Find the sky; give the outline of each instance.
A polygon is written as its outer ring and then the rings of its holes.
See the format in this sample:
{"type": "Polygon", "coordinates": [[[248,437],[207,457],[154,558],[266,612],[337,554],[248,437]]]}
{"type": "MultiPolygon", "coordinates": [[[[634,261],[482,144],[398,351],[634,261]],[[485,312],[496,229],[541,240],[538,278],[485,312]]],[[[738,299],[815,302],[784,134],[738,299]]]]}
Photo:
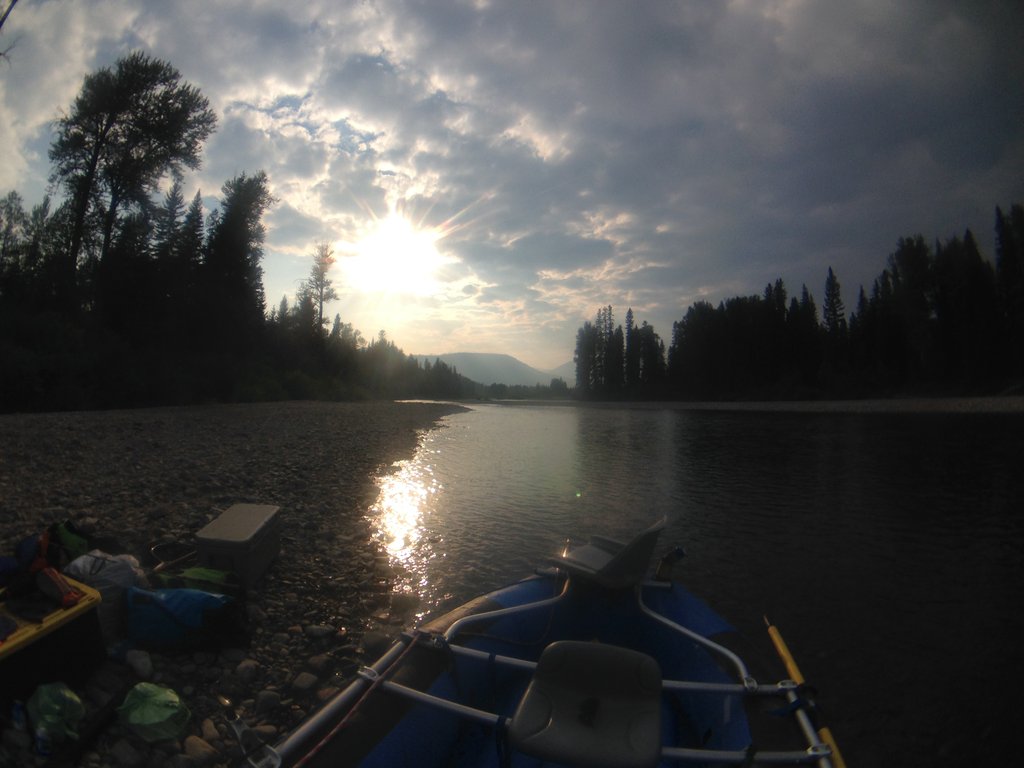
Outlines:
{"type": "Polygon", "coordinates": [[[137,49],[169,62],[209,99],[219,125],[204,147],[202,168],[185,177],[186,200],[198,190],[212,209],[225,182],[242,172],[266,171],[276,203],[265,216],[264,284],[270,307],[293,297],[309,272],[316,243],[329,243],[337,259],[329,275],[340,298],[325,308],[371,339],[381,331],[407,353],[489,352],[510,354],[545,371],[572,360],[577,329],[607,304],[621,324],[629,307],[669,344],[673,326],[693,303],[756,294],[780,277],[793,297],[805,283],[820,307],[828,267],[834,268],[850,312],[862,284],[868,292],[902,235],[944,239],[972,229],[986,257],[994,260],[993,209],[1024,201],[1024,3],[938,0],[777,0],[606,2],[463,0],[307,0],[299,4],[252,0],[20,0],[0,37],[0,192],[17,190],[30,208],[46,193],[53,122],[68,110],[86,75],[137,49]]]}

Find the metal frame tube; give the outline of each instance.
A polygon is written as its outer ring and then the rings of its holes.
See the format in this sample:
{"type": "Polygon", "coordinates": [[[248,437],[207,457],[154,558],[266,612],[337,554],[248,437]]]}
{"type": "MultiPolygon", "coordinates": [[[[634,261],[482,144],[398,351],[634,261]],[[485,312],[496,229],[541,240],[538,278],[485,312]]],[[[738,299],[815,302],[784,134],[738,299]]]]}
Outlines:
{"type": "Polygon", "coordinates": [[[567,578],[560,594],[553,597],[529,603],[466,616],[453,623],[444,633],[445,640],[450,641],[464,626],[481,621],[503,617],[558,603],[568,594],[569,582],[567,578]]]}
{"type": "Polygon", "coordinates": [[[642,612],[649,617],[685,636],[700,645],[728,660],[733,666],[744,687],[750,690],[756,690],[757,682],[750,674],[741,658],[731,650],[665,617],[648,607],[643,601],[642,588],[638,586],[636,592],[638,604],[642,612]]]}
{"type": "Polygon", "coordinates": [[[493,661],[499,664],[532,672],[537,666],[535,662],[497,654],[493,654],[459,645],[450,643],[447,647],[455,654],[482,661],[493,661]]]}
{"type": "Polygon", "coordinates": [[[465,705],[411,688],[389,680],[384,680],[381,684],[382,688],[423,704],[440,708],[487,725],[497,726],[502,719],[499,715],[465,705]]]}

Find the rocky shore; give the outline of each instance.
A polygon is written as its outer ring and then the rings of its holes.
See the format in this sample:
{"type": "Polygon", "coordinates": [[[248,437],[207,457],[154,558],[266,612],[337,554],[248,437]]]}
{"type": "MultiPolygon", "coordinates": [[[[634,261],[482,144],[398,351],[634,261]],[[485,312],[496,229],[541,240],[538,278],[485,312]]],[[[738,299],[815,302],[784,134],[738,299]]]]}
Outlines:
{"type": "MultiPolygon", "coordinates": [[[[413,455],[419,433],[459,406],[423,403],[309,403],[305,402],[123,411],[0,416],[0,554],[9,554],[19,539],[64,519],[115,544],[144,562],[153,543],[164,541],[190,543],[198,530],[232,504],[244,502],[280,505],[282,551],[258,586],[245,596],[249,642],[235,647],[167,654],[140,652],[106,663],[78,693],[98,731],[85,735],[72,763],[97,768],[220,766],[234,764],[241,754],[225,721],[228,713],[218,697],[227,697],[245,722],[269,743],[275,741],[331,695],[409,619],[410,601],[392,603],[387,558],[374,546],[364,514],[377,491],[372,479],[395,461],[413,455]],[[192,713],[187,732],[181,739],[149,744],[118,723],[112,711],[125,687],[144,679],[175,690],[192,713]]],[[[0,765],[44,765],[47,761],[33,751],[30,735],[11,726],[8,712],[0,713],[0,765]]]]}

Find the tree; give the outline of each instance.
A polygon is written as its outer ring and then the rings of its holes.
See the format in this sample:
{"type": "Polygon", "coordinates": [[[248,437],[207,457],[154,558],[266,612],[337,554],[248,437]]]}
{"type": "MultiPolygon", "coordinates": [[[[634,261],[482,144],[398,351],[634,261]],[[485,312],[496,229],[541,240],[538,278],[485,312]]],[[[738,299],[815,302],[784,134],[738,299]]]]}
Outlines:
{"type": "Polygon", "coordinates": [[[637,329],[635,324],[633,310],[629,308],[626,314],[625,337],[624,341],[625,351],[624,371],[626,396],[631,396],[639,386],[640,368],[640,359],[639,340],[637,336],[637,329]]]}
{"type": "Polygon", "coordinates": [[[826,276],[822,309],[824,328],[830,339],[838,340],[846,336],[847,326],[845,315],[845,309],[842,298],[840,284],[833,271],[831,265],[826,276]]]}
{"type": "Polygon", "coordinates": [[[321,242],[314,247],[313,260],[309,278],[304,284],[301,292],[307,293],[311,299],[316,309],[317,328],[323,328],[324,324],[323,310],[325,302],[336,301],[339,297],[327,275],[335,260],[332,249],[327,242],[321,242]]]}
{"type": "Polygon", "coordinates": [[[160,180],[169,173],[179,176],[184,168],[199,168],[201,145],[215,128],[216,118],[207,101],[197,88],[181,81],[180,73],[170,64],[135,51],[117,62],[114,69],[103,68],[87,76],[70,112],[57,122],[57,135],[48,153],[53,166],[51,180],[67,188],[72,204],[71,245],[62,266],[60,291],[67,303],[74,299],[76,271],[91,210],[100,214],[101,241],[100,260],[109,252],[119,211],[129,204],[146,207],[160,180]]]}
{"type": "Polygon", "coordinates": [[[264,213],[275,201],[269,191],[269,182],[265,172],[261,171],[251,176],[243,173],[224,184],[222,190],[224,197],[219,210],[211,214],[208,240],[200,275],[204,292],[204,323],[215,326],[223,338],[236,345],[245,343],[249,333],[262,325],[265,306],[265,296],[262,281],[262,261],[265,230],[262,219],[264,213]]]}
{"type": "MultiPolygon", "coordinates": [[[[2,29],[18,0],[10,0],[6,8],[0,16],[0,31],[2,29]]],[[[13,43],[12,45],[0,51],[0,59],[5,58],[13,46],[13,43]]]]}
{"type": "Polygon", "coordinates": [[[1003,329],[1005,355],[1012,374],[1017,375],[1024,373],[1024,206],[1015,203],[1011,208],[1009,215],[1005,215],[1000,208],[996,207],[996,274],[999,312],[1003,329]]]}
{"type": "Polygon", "coordinates": [[[967,230],[962,240],[955,237],[943,244],[936,244],[934,271],[935,275],[935,302],[936,330],[941,366],[940,374],[952,383],[965,387],[976,381],[988,381],[996,368],[998,335],[998,318],[994,271],[989,263],[982,258],[972,232],[967,230]]]}
{"type": "Polygon", "coordinates": [[[154,252],[159,261],[171,261],[176,255],[179,231],[184,210],[184,199],[180,180],[176,179],[165,195],[163,204],[156,212],[154,219],[154,252]]]}
{"type": "Polygon", "coordinates": [[[581,398],[588,398],[594,393],[595,387],[596,353],[598,341],[597,328],[587,320],[582,327],[578,329],[574,358],[576,369],[576,391],[581,398]]]}
{"type": "Polygon", "coordinates": [[[24,210],[22,198],[16,191],[10,191],[7,196],[0,200],[0,272],[4,272],[19,261],[19,253],[30,221],[24,210]]]}

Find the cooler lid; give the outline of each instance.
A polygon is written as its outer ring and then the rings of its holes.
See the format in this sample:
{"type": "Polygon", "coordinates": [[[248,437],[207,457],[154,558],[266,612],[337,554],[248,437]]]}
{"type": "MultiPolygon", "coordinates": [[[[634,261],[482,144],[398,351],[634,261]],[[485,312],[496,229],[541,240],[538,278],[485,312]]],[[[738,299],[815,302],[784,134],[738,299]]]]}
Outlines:
{"type": "Polygon", "coordinates": [[[245,504],[235,504],[229,508],[199,531],[196,535],[200,539],[236,542],[244,542],[249,540],[257,533],[275,516],[279,509],[277,505],[245,504]]]}

